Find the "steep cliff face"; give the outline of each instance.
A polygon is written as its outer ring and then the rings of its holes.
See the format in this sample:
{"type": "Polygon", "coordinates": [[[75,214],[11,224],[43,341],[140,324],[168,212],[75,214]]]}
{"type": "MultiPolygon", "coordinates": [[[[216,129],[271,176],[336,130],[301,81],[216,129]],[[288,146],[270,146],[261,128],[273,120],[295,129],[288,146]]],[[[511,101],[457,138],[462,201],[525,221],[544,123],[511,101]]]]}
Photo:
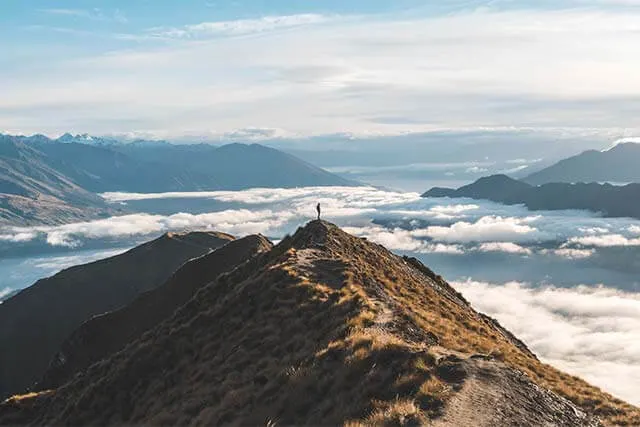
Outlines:
{"type": "Polygon", "coordinates": [[[0,424],[202,424],[211,425],[230,424],[253,425],[346,424],[417,425],[429,423],[444,426],[547,425],[579,426],[600,424],[594,414],[608,423],[640,423],[639,410],[541,362],[524,345],[495,321],[475,311],[451,285],[415,260],[396,256],[383,247],[355,237],[324,221],[314,221],[266,252],[261,253],[203,287],[173,315],[118,352],[98,362],[56,389],[35,395],[14,397],[0,405],[0,424]]]}

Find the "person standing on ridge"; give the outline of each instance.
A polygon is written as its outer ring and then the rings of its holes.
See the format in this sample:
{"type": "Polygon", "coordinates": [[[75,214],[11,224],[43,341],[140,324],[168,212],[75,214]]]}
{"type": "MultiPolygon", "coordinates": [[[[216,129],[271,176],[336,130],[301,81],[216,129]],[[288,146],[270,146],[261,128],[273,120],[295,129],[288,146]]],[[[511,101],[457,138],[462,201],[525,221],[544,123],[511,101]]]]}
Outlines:
{"type": "Polygon", "coordinates": [[[321,209],[320,204],[319,202],[316,207],[317,213],[317,219],[320,220],[321,213],[321,209]]]}

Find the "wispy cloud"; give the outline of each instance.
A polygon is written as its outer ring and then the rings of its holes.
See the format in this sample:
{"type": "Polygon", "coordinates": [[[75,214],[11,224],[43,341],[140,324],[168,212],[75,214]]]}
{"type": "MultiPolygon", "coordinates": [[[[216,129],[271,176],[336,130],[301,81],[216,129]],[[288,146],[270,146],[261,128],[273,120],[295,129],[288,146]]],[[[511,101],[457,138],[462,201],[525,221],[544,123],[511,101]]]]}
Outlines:
{"type": "Polygon", "coordinates": [[[47,8],[45,9],[40,9],[40,12],[52,15],[71,17],[84,19],[93,21],[114,22],[123,24],[128,22],[127,17],[118,9],[112,12],[108,12],[98,8],[88,9],[48,8],[47,8]]]}
{"type": "Polygon", "coordinates": [[[297,136],[350,132],[356,135],[370,133],[391,134],[448,129],[545,128],[581,133],[585,129],[605,129],[621,136],[626,127],[632,137],[640,92],[640,60],[634,54],[640,41],[640,20],[634,11],[578,9],[562,10],[484,10],[436,16],[378,16],[353,19],[312,14],[264,17],[244,20],[199,23],[134,33],[133,37],[170,38],[172,43],[134,44],[125,49],[70,62],[60,58],[54,72],[38,77],[2,70],[3,78],[13,81],[0,100],[0,121],[4,128],[62,133],[71,128],[100,133],[143,132],[174,136],[195,132],[220,135],[249,127],[282,129],[297,136]],[[375,122],[374,117],[392,117],[398,120],[375,122]]]}
{"type": "Polygon", "coordinates": [[[147,33],[150,37],[158,38],[177,39],[197,39],[224,36],[234,36],[268,32],[278,30],[288,29],[317,24],[324,23],[336,18],[318,14],[299,14],[297,15],[273,16],[266,16],[254,19],[245,19],[228,21],[206,22],[181,27],[163,28],[156,28],[148,30],[147,33]]]}

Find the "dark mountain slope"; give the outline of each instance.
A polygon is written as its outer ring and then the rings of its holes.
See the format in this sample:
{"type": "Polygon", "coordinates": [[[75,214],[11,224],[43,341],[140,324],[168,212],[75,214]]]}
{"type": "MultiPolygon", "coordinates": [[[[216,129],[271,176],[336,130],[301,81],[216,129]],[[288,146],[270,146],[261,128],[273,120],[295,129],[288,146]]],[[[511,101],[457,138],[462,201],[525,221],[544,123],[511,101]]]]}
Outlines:
{"type": "Polygon", "coordinates": [[[606,216],[613,217],[627,217],[640,218],[640,184],[629,184],[625,186],[616,186],[608,184],[586,183],[575,184],[561,183],[552,183],[539,186],[531,186],[503,175],[495,175],[483,178],[471,184],[458,189],[434,188],[424,193],[422,197],[464,197],[476,199],[484,199],[506,204],[522,204],[532,210],[548,210],[581,209],[601,213],[606,216]]]}
{"type": "Polygon", "coordinates": [[[164,283],[171,274],[187,260],[204,254],[232,240],[227,234],[202,232],[182,235],[168,234],[117,256],[88,264],[67,269],[47,279],[43,279],[4,302],[0,306],[0,396],[24,391],[41,378],[53,356],[70,333],[92,316],[119,308],[131,302],[138,294],[152,289],[164,283]]]}
{"type": "Polygon", "coordinates": [[[99,315],[87,321],[68,337],[54,358],[39,387],[45,389],[55,388],[62,384],[75,374],[92,364],[121,349],[127,344],[171,316],[174,311],[189,300],[201,287],[214,280],[217,276],[234,268],[260,253],[270,250],[273,245],[263,236],[249,236],[229,243],[214,251],[186,263],[176,271],[166,283],[139,296],[132,302],[119,310],[99,315]]]}
{"type": "Polygon", "coordinates": [[[593,182],[640,183],[640,143],[623,143],[605,151],[588,150],[576,156],[565,159],[549,167],[530,175],[522,180],[528,183],[537,185],[555,182],[575,183],[582,182],[588,183],[593,182]]]}
{"type": "Polygon", "coordinates": [[[476,312],[451,286],[415,260],[395,256],[380,246],[349,235],[330,223],[314,221],[269,250],[204,287],[169,319],[109,358],[97,363],[56,390],[28,396],[16,396],[0,405],[0,424],[42,424],[247,425],[339,425],[422,425],[434,421],[444,426],[547,425],[581,426],[598,424],[584,410],[595,411],[609,423],[640,424],[639,410],[543,363],[493,320],[476,312]]]}

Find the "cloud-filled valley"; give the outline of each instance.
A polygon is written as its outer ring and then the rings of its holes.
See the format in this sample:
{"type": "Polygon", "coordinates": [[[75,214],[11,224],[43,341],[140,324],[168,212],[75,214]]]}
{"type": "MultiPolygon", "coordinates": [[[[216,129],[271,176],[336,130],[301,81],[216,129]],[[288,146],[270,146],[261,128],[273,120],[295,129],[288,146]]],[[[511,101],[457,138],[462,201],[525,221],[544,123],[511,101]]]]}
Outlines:
{"type": "Polygon", "coordinates": [[[532,212],[521,206],[506,206],[490,202],[462,199],[425,199],[418,194],[379,190],[371,187],[310,187],[294,189],[255,189],[240,191],[219,191],[188,193],[137,194],[133,193],[107,193],[102,196],[111,203],[128,205],[150,213],[137,213],[59,226],[7,227],[0,229],[0,240],[6,244],[18,244],[40,239],[53,246],[81,246],[84,239],[119,238],[152,235],[174,230],[213,228],[240,235],[261,233],[278,239],[315,215],[315,203],[321,203],[323,217],[347,227],[352,232],[384,243],[392,249],[427,252],[448,247],[473,251],[517,253],[524,255],[534,252],[584,259],[597,248],[634,246],[640,244],[638,229],[640,221],[622,218],[605,218],[583,211],[544,211],[532,212]],[[154,213],[155,207],[173,199],[180,202],[178,206],[189,211],[188,204],[194,200],[205,204],[204,213],[186,213],[179,210],[164,214],[154,213]]]}

